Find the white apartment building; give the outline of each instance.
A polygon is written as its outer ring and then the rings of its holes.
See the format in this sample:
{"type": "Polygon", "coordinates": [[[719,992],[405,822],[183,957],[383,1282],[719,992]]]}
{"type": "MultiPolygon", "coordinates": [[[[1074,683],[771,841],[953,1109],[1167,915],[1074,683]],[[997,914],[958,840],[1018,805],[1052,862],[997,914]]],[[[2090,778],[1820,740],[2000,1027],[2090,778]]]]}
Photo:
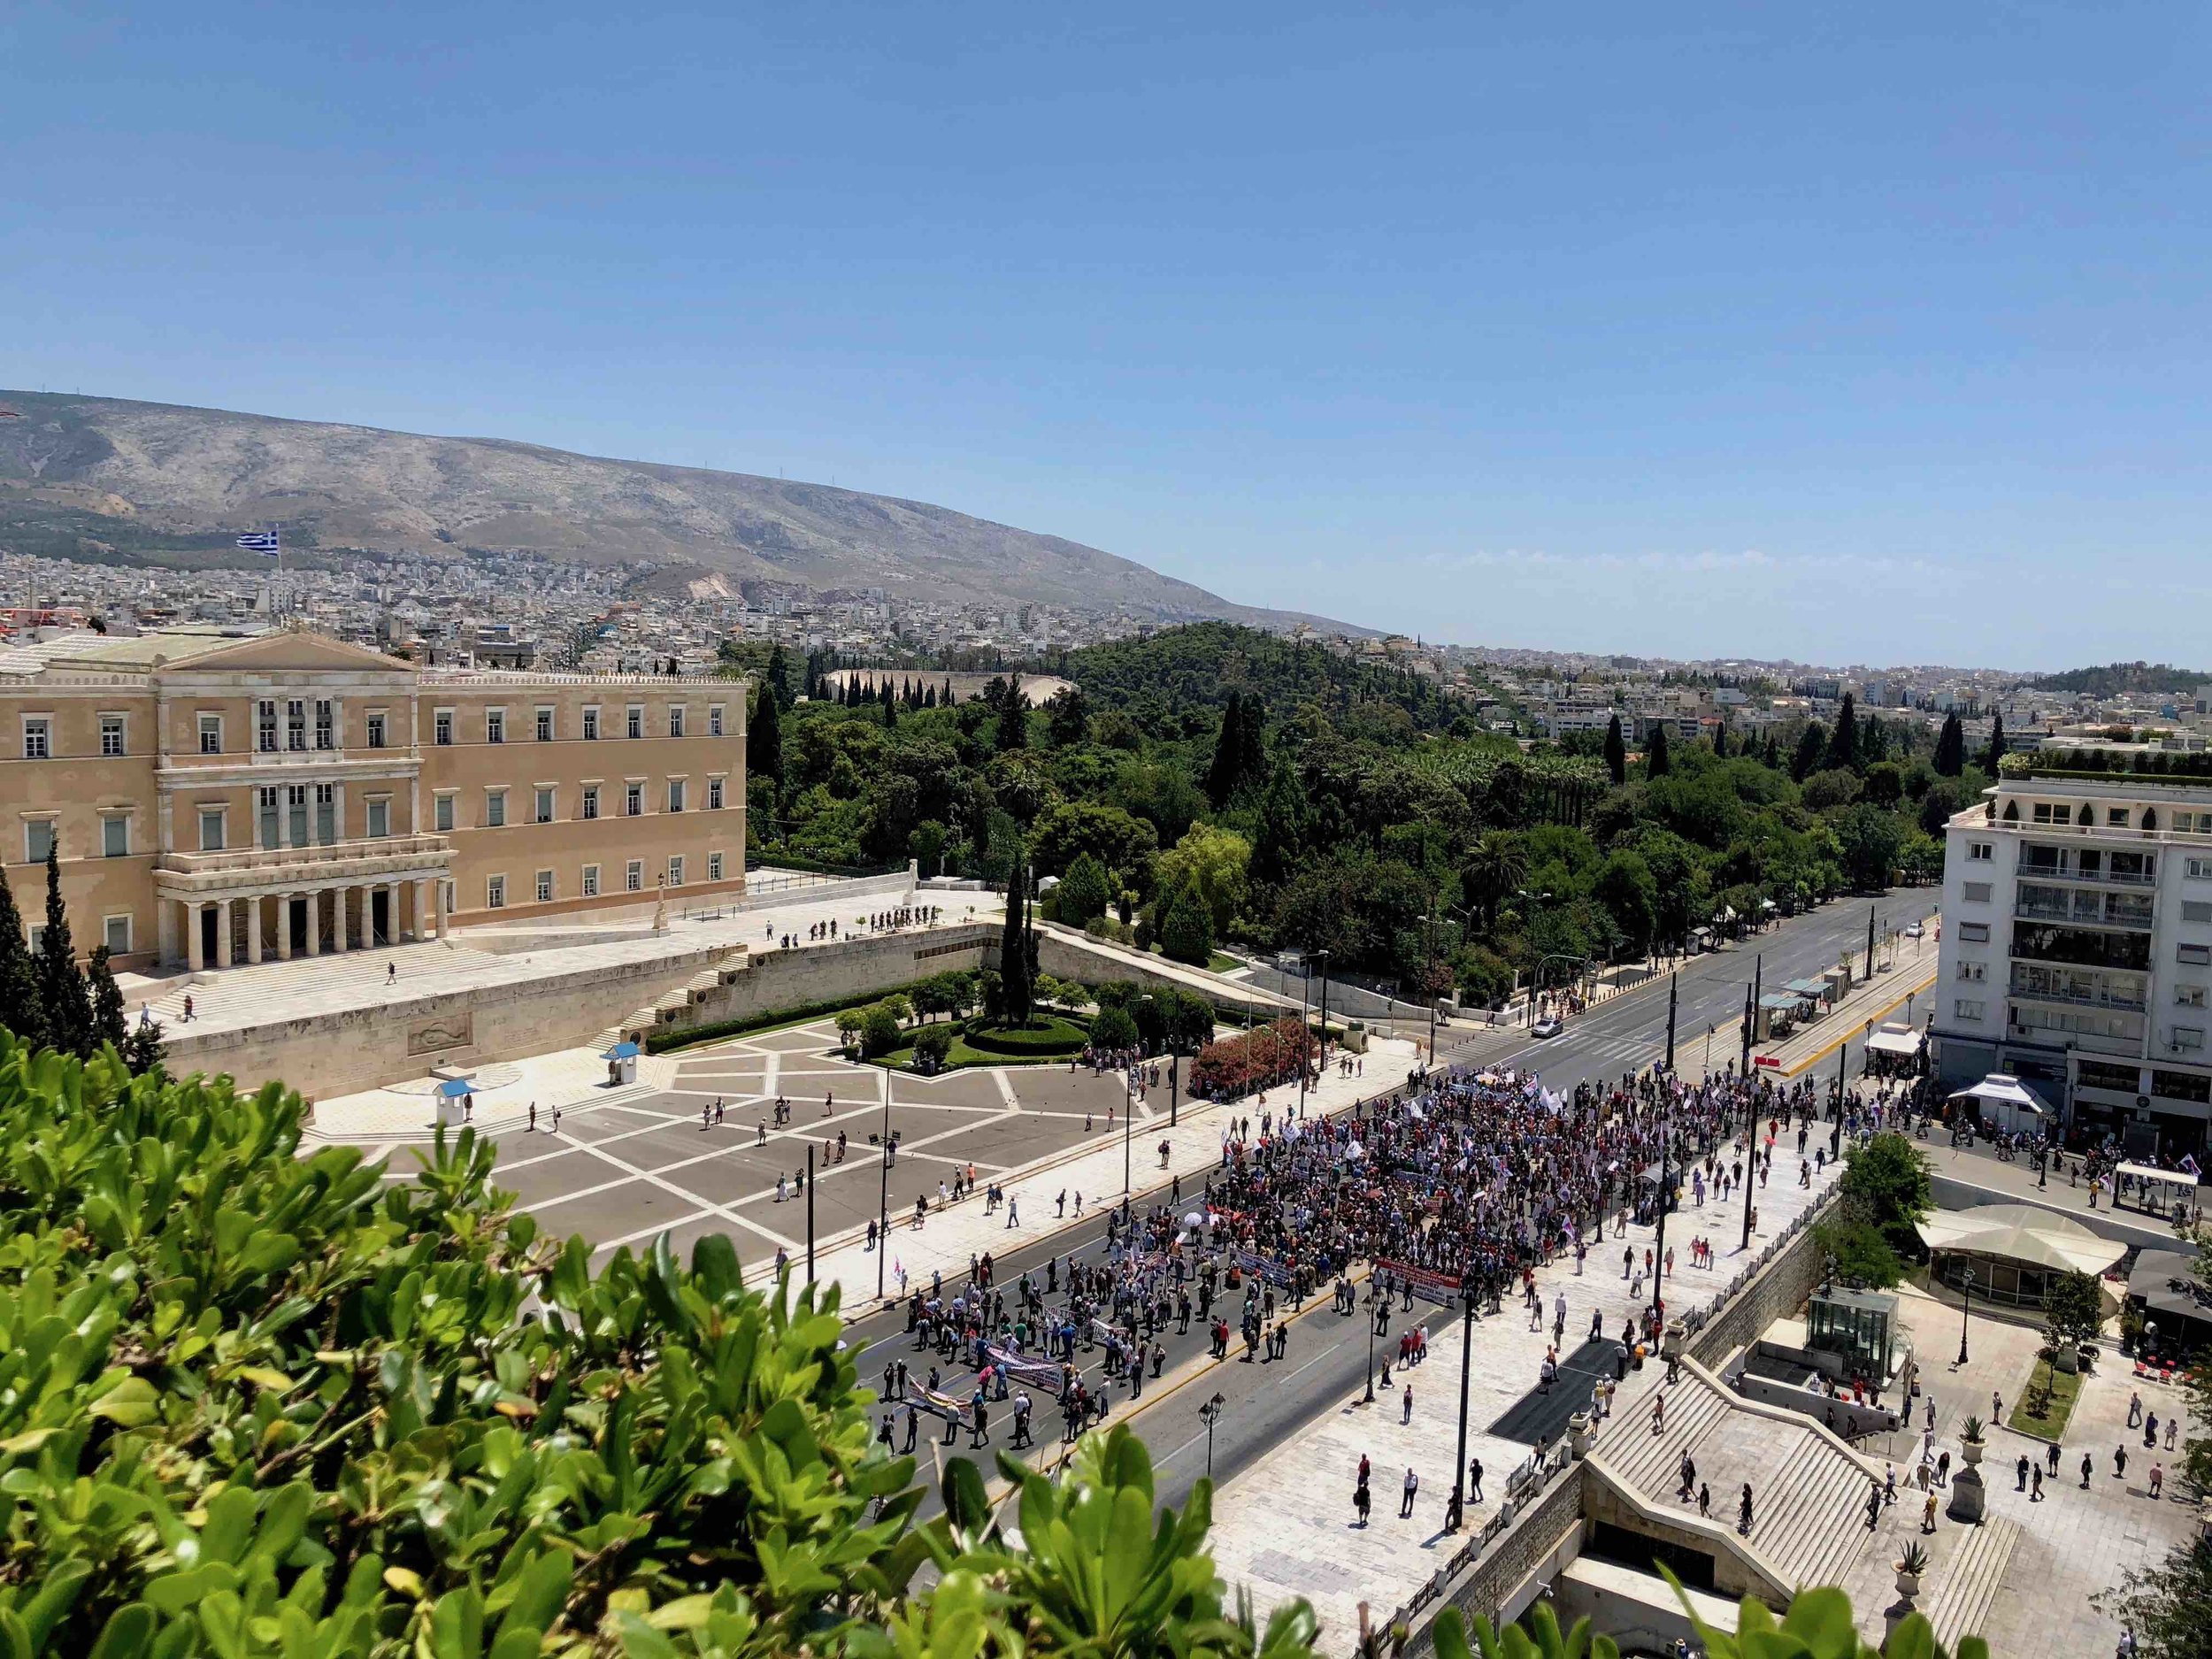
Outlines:
{"type": "Polygon", "coordinates": [[[2113,774],[2034,777],[2008,776],[1947,825],[1941,943],[1931,1024],[1936,1071],[1953,1089],[1999,1071],[2021,1077],[2061,1111],[2070,1143],[2119,1135],[2133,1152],[2203,1153],[2212,1107],[2212,780],[2113,774]]]}

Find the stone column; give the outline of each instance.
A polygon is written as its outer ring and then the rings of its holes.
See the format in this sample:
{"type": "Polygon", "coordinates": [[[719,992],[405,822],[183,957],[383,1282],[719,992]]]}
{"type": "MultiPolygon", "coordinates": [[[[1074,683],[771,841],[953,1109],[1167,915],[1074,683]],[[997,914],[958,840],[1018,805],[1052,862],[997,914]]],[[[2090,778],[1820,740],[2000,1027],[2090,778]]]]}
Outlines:
{"type": "Polygon", "coordinates": [[[217,932],[217,966],[226,968],[234,964],[234,929],[233,900],[219,901],[215,908],[218,920],[217,932]]]}
{"type": "Polygon", "coordinates": [[[257,965],[264,958],[264,898],[257,895],[245,900],[248,922],[248,962],[257,965]]]}
{"type": "Polygon", "coordinates": [[[323,894],[319,890],[311,889],[303,895],[307,908],[307,924],[305,931],[305,949],[308,956],[314,957],[320,954],[320,932],[323,894]]]}
{"type": "Polygon", "coordinates": [[[447,904],[447,882],[442,878],[434,880],[434,936],[442,940],[447,937],[449,924],[447,904]]]}
{"type": "Polygon", "coordinates": [[[348,931],[348,896],[350,889],[344,886],[337,886],[330,889],[333,909],[333,926],[334,953],[345,954],[349,948],[348,931]]]}
{"type": "Polygon", "coordinates": [[[273,906],[277,921],[276,941],[277,956],[280,961],[289,961],[292,954],[291,933],[289,922],[294,895],[286,893],[276,895],[273,906]]]}
{"type": "Polygon", "coordinates": [[[432,915],[432,882],[419,879],[413,883],[414,901],[413,918],[415,934],[418,941],[426,941],[434,936],[435,929],[432,915]]]}
{"type": "Polygon", "coordinates": [[[387,943],[392,945],[398,945],[403,938],[402,921],[402,898],[403,884],[396,879],[386,883],[388,918],[387,943]]]}
{"type": "Polygon", "coordinates": [[[157,949],[159,964],[165,969],[176,962],[179,955],[176,938],[179,905],[175,901],[157,899],[157,949]]]}
{"type": "Polygon", "coordinates": [[[188,970],[196,974],[204,968],[201,917],[202,906],[196,902],[187,902],[183,908],[187,935],[187,958],[188,970]]]}

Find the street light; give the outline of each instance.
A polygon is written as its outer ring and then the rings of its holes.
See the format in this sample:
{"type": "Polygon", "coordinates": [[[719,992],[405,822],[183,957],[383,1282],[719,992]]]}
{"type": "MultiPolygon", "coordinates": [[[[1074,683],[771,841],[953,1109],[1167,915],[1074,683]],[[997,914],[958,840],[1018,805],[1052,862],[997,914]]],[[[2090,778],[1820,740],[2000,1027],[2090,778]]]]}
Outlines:
{"type": "Polygon", "coordinates": [[[1958,1367],[1963,1368],[1969,1363],[1968,1345],[1968,1320],[1971,1293],[1977,1276],[1975,1269],[1970,1265],[1962,1270],[1961,1280],[1962,1292],[1961,1345],[1957,1363],[1958,1367]]]}
{"type": "Polygon", "coordinates": [[[1468,1465],[1467,1440],[1473,1323],[1477,1292],[1472,1283],[1462,1283],[1463,1313],[1463,1356],[1455,1480],[1445,1530],[1455,1532],[1463,1524],[1464,1491],[1468,1465]]]}
{"type": "Polygon", "coordinates": [[[1225,1397],[1217,1391],[1210,1401],[1199,1407],[1199,1413],[1205,1425],[1207,1444],[1206,1463],[1206,1479],[1210,1481],[1213,1475],[1213,1450],[1215,1428],[1225,1407],[1225,1397]]]}
{"type": "Polygon", "coordinates": [[[1375,1340],[1378,1325],[1378,1308],[1377,1287],[1379,1281],[1371,1269],[1368,1322],[1369,1333],[1366,1386],[1363,1403],[1373,1403],[1376,1397],[1375,1340]]]}
{"type": "Polygon", "coordinates": [[[887,1182],[892,1154],[890,1118],[890,1088],[888,1070],[883,1070],[880,1075],[883,1094],[883,1124],[880,1137],[881,1141],[879,1232],[877,1244],[879,1271],[878,1296],[880,1302],[885,1294],[885,1263],[887,1254],[887,1182]]]}

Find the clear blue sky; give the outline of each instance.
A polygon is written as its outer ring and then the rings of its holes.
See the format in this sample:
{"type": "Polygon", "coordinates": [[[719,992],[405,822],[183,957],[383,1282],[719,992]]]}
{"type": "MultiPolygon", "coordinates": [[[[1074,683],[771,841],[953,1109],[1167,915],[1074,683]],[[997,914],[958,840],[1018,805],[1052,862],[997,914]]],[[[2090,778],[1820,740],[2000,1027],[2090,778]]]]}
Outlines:
{"type": "Polygon", "coordinates": [[[2212,302],[2206,12],[2187,6],[1127,6],[762,4],[733,7],[139,5],[19,0],[0,11],[0,383],[211,404],[806,477],[933,501],[1122,552],[1231,595],[1462,641],[1662,652],[2052,666],[2138,655],[2208,662],[2212,302]]]}

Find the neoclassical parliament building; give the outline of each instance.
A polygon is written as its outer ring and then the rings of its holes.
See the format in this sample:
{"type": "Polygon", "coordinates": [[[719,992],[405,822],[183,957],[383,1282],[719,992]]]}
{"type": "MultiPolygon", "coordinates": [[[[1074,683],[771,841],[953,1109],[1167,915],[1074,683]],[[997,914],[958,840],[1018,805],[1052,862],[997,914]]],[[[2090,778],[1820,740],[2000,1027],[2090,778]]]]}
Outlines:
{"type": "Polygon", "coordinates": [[[209,627],[112,637],[84,633],[0,654],[0,851],[18,906],[35,938],[42,920],[47,849],[56,846],[73,941],[81,953],[104,942],[119,969],[196,969],[438,937],[449,925],[651,903],[657,897],[728,900],[744,890],[746,687],[741,680],[427,668],[303,629],[253,632],[209,627]]]}

